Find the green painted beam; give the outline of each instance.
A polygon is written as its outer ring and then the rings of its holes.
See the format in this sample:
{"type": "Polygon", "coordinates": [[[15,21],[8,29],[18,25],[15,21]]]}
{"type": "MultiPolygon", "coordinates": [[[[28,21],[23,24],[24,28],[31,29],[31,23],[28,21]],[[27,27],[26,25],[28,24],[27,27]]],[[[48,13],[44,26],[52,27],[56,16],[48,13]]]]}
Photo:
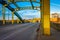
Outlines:
{"type": "Polygon", "coordinates": [[[0,3],[4,6],[8,8],[9,10],[13,12],[14,10],[14,14],[23,22],[24,22],[21,17],[15,10],[15,9],[11,7],[11,6],[6,3],[6,1],[2,0],[4,1],[0,0],[0,3]]]}
{"type": "Polygon", "coordinates": [[[33,10],[34,8],[34,6],[32,0],[30,0],[32,7],[33,10]]]}
{"type": "Polygon", "coordinates": [[[40,9],[40,7],[34,7],[34,9],[32,9],[32,7],[29,6],[29,7],[20,7],[20,8],[17,8],[15,9],[17,12],[18,10],[38,10],[38,8],[40,9]],[[18,10],[17,9],[18,9],[18,10]]]}

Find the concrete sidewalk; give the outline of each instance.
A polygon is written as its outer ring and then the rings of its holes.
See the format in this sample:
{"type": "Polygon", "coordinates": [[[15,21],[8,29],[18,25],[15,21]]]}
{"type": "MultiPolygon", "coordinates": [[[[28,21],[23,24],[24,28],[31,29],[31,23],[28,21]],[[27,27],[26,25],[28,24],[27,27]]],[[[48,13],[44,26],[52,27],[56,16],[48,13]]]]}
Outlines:
{"type": "Polygon", "coordinates": [[[60,31],[55,30],[57,29],[51,28],[51,35],[50,36],[46,36],[42,35],[41,31],[41,27],[39,31],[38,30],[37,40],[60,40],[60,31]]]}

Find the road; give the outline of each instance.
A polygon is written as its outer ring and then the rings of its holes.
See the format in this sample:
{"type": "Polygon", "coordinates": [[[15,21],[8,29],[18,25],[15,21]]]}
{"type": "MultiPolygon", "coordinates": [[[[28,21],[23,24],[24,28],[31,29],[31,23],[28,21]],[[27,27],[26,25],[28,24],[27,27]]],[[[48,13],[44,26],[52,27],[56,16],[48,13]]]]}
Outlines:
{"type": "Polygon", "coordinates": [[[36,31],[39,26],[39,23],[25,23],[23,24],[19,24],[13,25],[9,25],[6,27],[4,27],[0,28],[0,40],[35,40],[36,36],[37,31],[36,33],[36,31]]]}

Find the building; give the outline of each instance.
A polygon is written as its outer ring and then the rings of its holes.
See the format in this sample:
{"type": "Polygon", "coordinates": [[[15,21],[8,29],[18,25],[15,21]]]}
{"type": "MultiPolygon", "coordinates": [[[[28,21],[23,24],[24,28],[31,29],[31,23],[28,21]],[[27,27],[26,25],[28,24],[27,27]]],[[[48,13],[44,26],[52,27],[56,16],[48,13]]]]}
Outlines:
{"type": "Polygon", "coordinates": [[[51,13],[51,17],[50,21],[55,22],[60,22],[60,16],[59,18],[60,15],[57,13],[53,13],[52,15],[51,13]]]}

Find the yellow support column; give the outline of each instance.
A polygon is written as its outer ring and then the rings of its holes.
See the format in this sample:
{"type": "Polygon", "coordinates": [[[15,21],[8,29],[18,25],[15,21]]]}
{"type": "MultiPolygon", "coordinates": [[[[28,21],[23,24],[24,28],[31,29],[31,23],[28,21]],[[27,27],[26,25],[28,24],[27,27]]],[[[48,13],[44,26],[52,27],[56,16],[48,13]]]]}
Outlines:
{"type": "Polygon", "coordinates": [[[12,24],[14,24],[14,10],[12,13],[12,24]]]}
{"type": "Polygon", "coordinates": [[[17,25],[19,23],[19,19],[17,17],[17,25]]]}
{"type": "Polygon", "coordinates": [[[41,8],[41,25],[43,29],[42,31],[44,32],[41,32],[45,35],[50,35],[50,0],[40,0],[41,8]]]}
{"type": "Polygon", "coordinates": [[[3,24],[5,24],[5,8],[6,7],[2,6],[2,10],[3,20],[3,24]]]}

